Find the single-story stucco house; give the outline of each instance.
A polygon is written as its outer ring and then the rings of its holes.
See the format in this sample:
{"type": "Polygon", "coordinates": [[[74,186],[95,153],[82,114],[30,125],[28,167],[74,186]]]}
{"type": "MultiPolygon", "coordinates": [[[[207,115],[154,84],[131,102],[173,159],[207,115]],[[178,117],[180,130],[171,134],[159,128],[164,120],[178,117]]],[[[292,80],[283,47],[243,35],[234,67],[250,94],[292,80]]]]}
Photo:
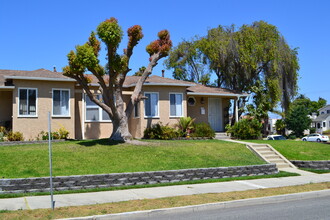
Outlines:
{"type": "MultiPolygon", "coordinates": [[[[25,140],[35,139],[41,131],[47,131],[48,112],[51,112],[52,129],[55,130],[63,127],[70,132],[69,137],[77,139],[93,139],[109,137],[112,130],[112,125],[108,115],[99,107],[88,99],[83,90],[75,80],[62,75],[62,73],[41,69],[32,71],[10,70],[0,70],[0,125],[23,133],[25,140]]],[[[226,89],[209,87],[189,82],[151,75],[144,84],[142,93],[147,98],[138,103],[129,120],[129,129],[134,138],[141,138],[146,127],[158,122],[165,124],[175,124],[180,117],[189,116],[196,119],[196,122],[208,122],[215,131],[223,131],[229,120],[229,104],[231,99],[235,100],[247,94],[237,93],[226,89]]],[[[124,85],[124,98],[127,102],[139,78],[138,76],[127,76],[124,85]]],[[[95,95],[101,98],[97,81],[94,81],[89,85],[95,95]]]]}

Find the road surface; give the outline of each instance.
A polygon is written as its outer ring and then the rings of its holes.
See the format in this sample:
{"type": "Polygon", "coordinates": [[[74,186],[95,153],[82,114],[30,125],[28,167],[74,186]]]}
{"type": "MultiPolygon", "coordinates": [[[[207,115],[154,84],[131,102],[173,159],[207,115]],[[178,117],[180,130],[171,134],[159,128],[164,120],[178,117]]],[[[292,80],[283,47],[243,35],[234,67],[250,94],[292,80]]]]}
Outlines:
{"type": "Polygon", "coordinates": [[[199,211],[192,212],[191,210],[187,211],[183,209],[169,212],[152,212],[147,216],[139,217],[133,216],[125,216],[124,219],[134,220],[147,219],[167,220],[171,219],[180,220],[186,219],[193,220],[204,220],[223,219],[230,220],[234,219],[255,220],[263,219],[272,220],[295,220],[326,219],[330,219],[330,196],[308,199],[304,199],[274,203],[270,203],[259,205],[250,205],[231,208],[216,208],[212,207],[199,211]]]}

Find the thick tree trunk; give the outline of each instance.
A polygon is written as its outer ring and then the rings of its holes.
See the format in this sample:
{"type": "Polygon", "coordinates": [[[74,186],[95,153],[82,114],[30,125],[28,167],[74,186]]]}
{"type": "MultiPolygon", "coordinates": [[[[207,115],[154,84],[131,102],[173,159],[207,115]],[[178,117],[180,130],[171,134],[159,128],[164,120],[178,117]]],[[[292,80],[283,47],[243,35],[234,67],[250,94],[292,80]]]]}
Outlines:
{"type": "Polygon", "coordinates": [[[122,117],[113,120],[113,129],[112,133],[110,137],[110,140],[120,141],[124,142],[132,139],[132,136],[129,131],[128,124],[128,120],[126,116],[122,116],[122,117]]]}

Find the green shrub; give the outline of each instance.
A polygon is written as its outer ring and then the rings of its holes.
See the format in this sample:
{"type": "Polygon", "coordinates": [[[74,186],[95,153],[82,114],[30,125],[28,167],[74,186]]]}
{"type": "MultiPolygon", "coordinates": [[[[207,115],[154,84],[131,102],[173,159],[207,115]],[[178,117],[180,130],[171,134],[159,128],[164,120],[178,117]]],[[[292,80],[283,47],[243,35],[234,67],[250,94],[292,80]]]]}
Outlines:
{"type": "Polygon", "coordinates": [[[1,133],[6,134],[7,132],[6,128],[2,126],[0,126],[0,132],[3,132],[1,133]]]}
{"type": "MultiPolygon", "coordinates": [[[[329,130],[323,131],[322,134],[326,135],[330,135],[330,128],[329,130]]],[[[313,133],[315,133],[314,131],[313,133]]],[[[312,133],[312,132],[311,131],[311,133],[312,133]]]]}
{"type": "MultiPolygon", "coordinates": [[[[316,128],[314,127],[312,127],[309,129],[310,133],[311,134],[316,132],[316,128]]],[[[330,134],[330,129],[329,132],[330,134]]]]}
{"type": "Polygon", "coordinates": [[[194,132],[190,135],[193,137],[207,137],[214,138],[215,136],[215,132],[208,123],[202,122],[203,123],[198,123],[194,124],[194,132]]]}
{"type": "Polygon", "coordinates": [[[247,118],[245,119],[243,119],[237,122],[232,126],[228,125],[226,126],[227,132],[231,134],[231,136],[240,139],[257,139],[261,137],[261,133],[262,125],[257,119],[247,118]]]}
{"type": "Polygon", "coordinates": [[[297,138],[296,135],[292,134],[291,133],[288,137],[288,139],[292,139],[293,140],[297,138]]]}
{"type": "Polygon", "coordinates": [[[167,140],[179,137],[180,135],[181,137],[181,132],[177,131],[177,130],[167,125],[163,125],[160,123],[156,123],[158,124],[153,124],[150,128],[146,128],[144,132],[144,138],[149,139],[156,139],[167,140]]]}
{"type": "Polygon", "coordinates": [[[183,136],[189,135],[192,131],[193,133],[194,127],[194,120],[196,120],[191,118],[191,117],[181,117],[178,121],[178,123],[176,125],[181,132],[182,132],[183,136]]]}
{"type": "Polygon", "coordinates": [[[61,127],[58,131],[60,137],[58,138],[61,139],[67,139],[69,134],[69,130],[68,132],[64,127],[61,127]]]}
{"type": "MultiPolygon", "coordinates": [[[[61,139],[67,139],[69,134],[69,132],[63,127],[62,127],[56,131],[52,132],[51,133],[51,138],[52,140],[61,139]]],[[[46,140],[48,140],[49,139],[48,134],[48,132],[42,131],[41,131],[38,136],[37,139],[46,140]]]]}
{"type": "Polygon", "coordinates": [[[3,139],[5,135],[4,136],[4,132],[0,132],[0,142],[4,141],[4,139],[3,139]]]}
{"type": "Polygon", "coordinates": [[[23,134],[21,132],[17,132],[9,131],[6,136],[8,141],[23,141],[24,139],[23,134]]]}

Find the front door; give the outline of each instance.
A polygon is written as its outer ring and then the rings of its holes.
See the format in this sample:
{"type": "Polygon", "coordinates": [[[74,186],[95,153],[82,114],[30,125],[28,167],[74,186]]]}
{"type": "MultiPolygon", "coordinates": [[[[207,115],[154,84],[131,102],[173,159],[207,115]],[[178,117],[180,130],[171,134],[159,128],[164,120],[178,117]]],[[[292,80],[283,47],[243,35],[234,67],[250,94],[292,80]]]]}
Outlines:
{"type": "Polygon", "coordinates": [[[209,98],[208,101],[208,120],[210,125],[214,131],[223,131],[222,112],[222,105],[221,98],[209,98]]]}

